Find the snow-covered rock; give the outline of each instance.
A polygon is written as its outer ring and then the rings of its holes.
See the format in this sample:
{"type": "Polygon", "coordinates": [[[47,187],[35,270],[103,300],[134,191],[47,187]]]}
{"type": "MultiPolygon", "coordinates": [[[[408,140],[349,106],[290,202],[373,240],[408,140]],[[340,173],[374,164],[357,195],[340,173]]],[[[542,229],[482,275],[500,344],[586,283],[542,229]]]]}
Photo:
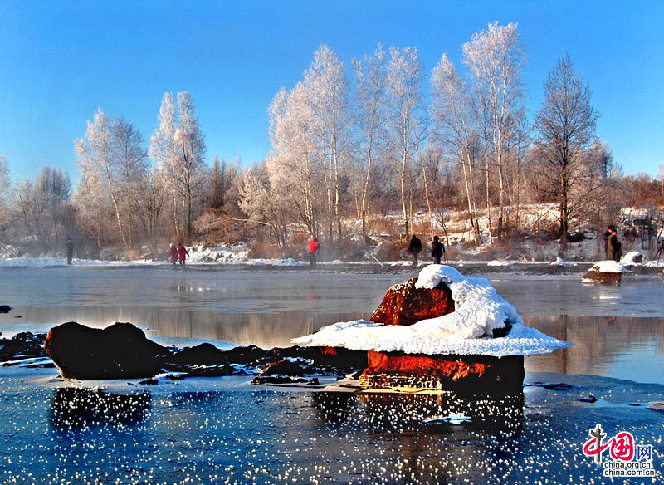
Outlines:
{"type": "Polygon", "coordinates": [[[323,328],[315,334],[292,339],[292,343],[303,346],[322,346],[341,347],[352,350],[373,350],[381,352],[403,352],[409,354],[440,355],[450,354],[465,355],[490,355],[494,356],[523,355],[546,353],[568,346],[569,343],[547,336],[535,329],[526,327],[514,307],[498,295],[488,280],[483,278],[465,277],[454,268],[443,265],[429,265],[421,270],[415,287],[434,288],[442,281],[450,287],[455,304],[455,311],[443,316],[420,321],[411,326],[390,326],[362,320],[337,323],[323,328]],[[506,323],[512,328],[506,337],[490,338],[494,329],[504,328],[506,323]]]}
{"type": "Polygon", "coordinates": [[[631,251],[624,255],[620,262],[626,266],[643,266],[643,256],[641,252],[635,251],[631,251]]]}

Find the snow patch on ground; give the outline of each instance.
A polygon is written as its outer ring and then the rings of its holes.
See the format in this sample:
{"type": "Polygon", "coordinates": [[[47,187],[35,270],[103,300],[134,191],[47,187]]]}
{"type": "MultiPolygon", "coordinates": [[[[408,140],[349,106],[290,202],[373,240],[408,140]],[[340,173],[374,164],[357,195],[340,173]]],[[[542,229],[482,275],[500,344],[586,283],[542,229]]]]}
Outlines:
{"type": "Polygon", "coordinates": [[[495,260],[487,262],[487,266],[492,267],[505,267],[510,266],[514,263],[510,261],[498,260],[495,260]]]}
{"type": "Polygon", "coordinates": [[[557,257],[555,261],[549,263],[550,266],[568,267],[577,265],[577,263],[569,262],[560,257],[557,257]]]}
{"type": "Polygon", "coordinates": [[[342,347],[352,350],[373,350],[387,352],[403,352],[409,354],[442,355],[448,354],[505,356],[547,353],[571,344],[545,335],[535,329],[526,327],[514,307],[498,295],[488,280],[481,278],[465,277],[454,268],[443,265],[430,265],[421,270],[416,284],[417,288],[435,288],[441,281],[448,284],[452,292],[456,310],[450,314],[418,322],[411,326],[390,326],[362,320],[341,322],[325,327],[315,334],[292,339],[292,343],[303,346],[327,346],[342,347]],[[507,321],[513,326],[507,337],[491,338],[492,330],[504,327],[507,321]]]}

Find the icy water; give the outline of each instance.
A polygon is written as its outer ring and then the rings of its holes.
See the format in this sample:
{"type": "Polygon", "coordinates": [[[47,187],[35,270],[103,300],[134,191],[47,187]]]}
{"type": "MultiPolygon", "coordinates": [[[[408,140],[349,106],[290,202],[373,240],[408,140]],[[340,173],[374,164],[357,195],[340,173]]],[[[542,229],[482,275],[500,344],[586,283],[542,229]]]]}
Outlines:
{"type": "MultiPolygon", "coordinates": [[[[629,276],[618,286],[605,287],[581,284],[580,275],[544,276],[487,273],[501,295],[516,306],[527,324],[574,343],[574,347],[526,360],[526,386],[522,395],[491,399],[462,396],[399,396],[332,393],[249,386],[246,378],[197,379],[170,386],[139,386],[135,382],[104,391],[61,381],[52,370],[0,367],[0,483],[47,483],[419,483],[605,483],[601,470],[581,452],[589,430],[600,423],[609,437],[630,430],[637,445],[652,445],[657,478],[630,479],[629,483],[662,483],[664,413],[648,408],[649,403],[664,400],[664,283],[660,277],[629,276]]],[[[0,302],[16,308],[0,318],[0,331],[7,335],[22,329],[45,331],[51,326],[71,319],[100,327],[117,320],[130,321],[147,329],[151,335],[222,340],[235,344],[288,345],[289,339],[338,320],[366,317],[378,304],[388,286],[413,276],[413,272],[381,274],[295,270],[230,270],[150,268],[0,269],[0,302]]]]}

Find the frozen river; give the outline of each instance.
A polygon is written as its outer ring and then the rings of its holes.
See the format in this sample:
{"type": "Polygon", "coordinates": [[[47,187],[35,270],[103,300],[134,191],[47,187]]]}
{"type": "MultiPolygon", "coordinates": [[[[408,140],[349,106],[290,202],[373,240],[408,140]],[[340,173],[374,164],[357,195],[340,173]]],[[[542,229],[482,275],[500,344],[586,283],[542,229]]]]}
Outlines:
{"type": "MultiPolygon", "coordinates": [[[[416,275],[414,270],[386,273],[311,271],[304,269],[252,269],[246,270],[190,267],[185,271],[162,267],[109,268],[72,267],[39,268],[0,268],[0,304],[8,304],[16,309],[9,314],[0,315],[0,330],[6,334],[25,329],[46,332],[53,325],[72,320],[89,325],[102,327],[116,321],[129,321],[158,336],[221,340],[240,345],[254,344],[264,348],[290,345],[291,338],[311,333],[333,322],[368,317],[380,302],[388,287],[416,275]]],[[[501,295],[513,304],[528,324],[558,338],[572,341],[576,346],[545,356],[528,359],[528,369],[577,374],[592,374],[664,384],[664,283],[661,276],[628,275],[620,285],[605,286],[581,283],[579,274],[555,276],[488,272],[487,276],[501,295]]]]}
{"type": "MultiPolygon", "coordinates": [[[[527,324],[574,344],[570,348],[526,359],[526,384],[523,394],[495,400],[446,396],[399,396],[317,392],[248,386],[244,377],[184,381],[175,387],[127,385],[121,393],[103,392],[60,380],[52,369],[0,368],[0,482],[41,483],[413,483],[603,483],[602,470],[580,452],[590,429],[600,423],[610,437],[623,430],[633,432],[635,444],[652,445],[656,479],[634,478],[630,483],[662,483],[662,413],[648,408],[650,403],[664,400],[664,283],[661,276],[628,275],[618,287],[581,284],[579,275],[551,275],[486,273],[500,294],[517,307],[527,324]]],[[[52,325],[71,320],[102,327],[116,320],[136,323],[154,336],[220,340],[235,344],[254,344],[264,347],[289,345],[290,339],[336,321],[369,316],[389,286],[416,275],[411,269],[390,273],[314,271],[303,269],[254,270],[195,268],[175,271],[167,267],[102,268],[60,267],[39,269],[0,267],[0,303],[15,307],[11,313],[0,316],[0,329],[6,336],[20,330],[47,331],[52,325]]]]}

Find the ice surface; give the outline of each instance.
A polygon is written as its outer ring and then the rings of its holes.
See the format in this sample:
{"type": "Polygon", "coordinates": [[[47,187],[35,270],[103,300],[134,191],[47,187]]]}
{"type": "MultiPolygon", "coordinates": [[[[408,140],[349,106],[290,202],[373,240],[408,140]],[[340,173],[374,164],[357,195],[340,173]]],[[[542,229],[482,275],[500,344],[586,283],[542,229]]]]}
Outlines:
{"type": "Polygon", "coordinates": [[[323,328],[315,334],[292,339],[292,343],[304,346],[327,346],[342,347],[353,350],[373,350],[387,352],[403,352],[409,354],[441,355],[446,354],[503,356],[510,355],[528,355],[546,353],[568,346],[569,343],[547,336],[535,329],[525,327],[514,307],[498,295],[488,280],[481,278],[465,277],[454,268],[443,265],[430,265],[421,270],[416,284],[417,288],[433,288],[443,281],[449,285],[455,304],[455,311],[446,315],[418,322],[411,326],[389,326],[361,320],[337,323],[323,328]],[[505,321],[512,325],[512,329],[506,337],[491,338],[492,330],[505,327],[505,321]]]}

